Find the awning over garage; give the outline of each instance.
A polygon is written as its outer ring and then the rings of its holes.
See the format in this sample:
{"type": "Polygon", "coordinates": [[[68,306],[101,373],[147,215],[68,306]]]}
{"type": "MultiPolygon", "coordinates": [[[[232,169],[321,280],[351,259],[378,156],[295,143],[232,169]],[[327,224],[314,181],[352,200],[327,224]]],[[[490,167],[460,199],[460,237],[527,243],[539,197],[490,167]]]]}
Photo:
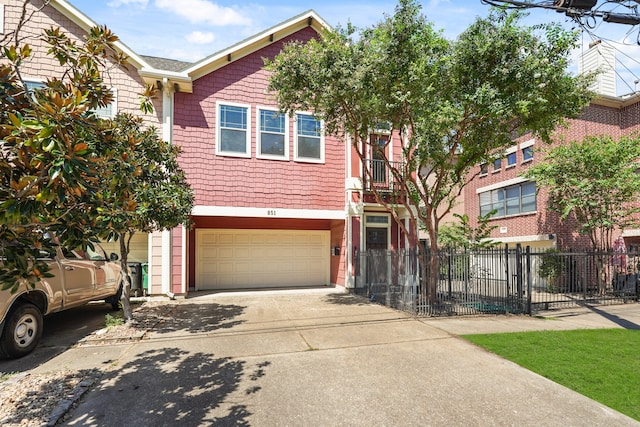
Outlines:
{"type": "Polygon", "coordinates": [[[196,290],[233,289],[276,287],[293,287],[330,285],[330,230],[255,230],[233,229],[197,229],[196,234],[196,290]]]}

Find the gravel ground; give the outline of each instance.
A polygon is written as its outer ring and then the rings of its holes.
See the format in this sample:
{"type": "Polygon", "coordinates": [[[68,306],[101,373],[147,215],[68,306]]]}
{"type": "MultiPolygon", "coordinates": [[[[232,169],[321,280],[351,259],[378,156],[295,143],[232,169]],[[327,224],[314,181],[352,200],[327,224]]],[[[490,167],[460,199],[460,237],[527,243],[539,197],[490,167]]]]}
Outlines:
{"type": "MultiPolygon", "coordinates": [[[[35,374],[27,372],[0,378],[0,426],[8,427],[19,426],[54,426],[75,402],[100,379],[104,372],[97,369],[73,371],[66,370],[44,374],[35,374]]],[[[176,301],[144,302],[134,308],[133,321],[127,324],[108,327],[95,332],[75,345],[108,345],[114,342],[135,339],[144,339],[145,333],[172,315],[176,301]]]]}

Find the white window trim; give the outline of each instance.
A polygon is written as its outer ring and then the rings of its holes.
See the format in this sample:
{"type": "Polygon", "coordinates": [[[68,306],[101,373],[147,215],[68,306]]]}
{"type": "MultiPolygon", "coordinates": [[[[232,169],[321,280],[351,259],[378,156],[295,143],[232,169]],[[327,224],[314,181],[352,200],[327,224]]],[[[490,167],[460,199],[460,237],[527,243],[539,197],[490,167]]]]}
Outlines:
{"type": "Polygon", "coordinates": [[[35,84],[39,86],[44,86],[45,84],[45,80],[41,78],[23,78],[25,85],[30,83],[35,84]]]}
{"type": "Polygon", "coordinates": [[[293,120],[294,126],[294,160],[298,162],[313,163],[317,163],[321,164],[325,163],[325,143],[324,122],[320,121],[321,126],[320,139],[320,159],[309,158],[305,157],[298,157],[298,143],[297,120],[297,115],[307,115],[315,117],[313,113],[305,111],[296,111],[295,114],[296,119],[293,120]]]}
{"type": "Polygon", "coordinates": [[[251,107],[250,105],[223,101],[216,101],[216,140],[215,144],[216,150],[216,155],[234,157],[251,158],[251,128],[252,124],[251,107]],[[227,106],[239,107],[247,109],[247,125],[246,134],[245,151],[244,153],[240,152],[224,151],[220,149],[221,134],[220,117],[221,119],[220,108],[222,105],[227,106]]]}
{"type": "Polygon", "coordinates": [[[520,148],[522,151],[522,149],[530,147],[534,145],[535,141],[535,139],[531,139],[529,140],[524,142],[520,144],[520,148]]]}
{"type": "Polygon", "coordinates": [[[494,160],[491,166],[492,170],[491,173],[493,174],[501,172],[503,167],[502,162],[502,158],[494,160]],[[496,161],[500,161],[500,165],[497,169],[496,166],[496,161]]]}
{"type": "Polygon", "coordinates": [[[535,142],[535,138],[530,140],[525,142],[520,145],[520,151],[522,154],[522,159],[521,164],[524,164],[532,162],[534,157],[533,156],[533,151],[532,153],[532,157],[528,159],[524,159],[524,153],[527,148],[532,148],[535,142]]]}
{"type": "Polygon", "coordinates": [[[4,4],[0,4],[0,34],[4,34],[5,31],[4,26],[5,6],[4,4]]]}
{"type": "Polygon", "coordinates": [[[484,192],[493,190],[503,188],[530,181],[529,179],[522,177],[519,177],[501,182],[476,189],[476,195],[484,192]]]}
{"type": "Polygon", "coordinates": [[[261,154],[261,111],[281,112],[276,108],[270,107],[264,107],[258,106],[256,109],[256,158],[275,160],[288,161],[289,159],[289,134],[290,136],[289,127],[289,115],[284,113],[285,121],[284,146],[284,155],[280,156],[267,154],[261,154]]]}

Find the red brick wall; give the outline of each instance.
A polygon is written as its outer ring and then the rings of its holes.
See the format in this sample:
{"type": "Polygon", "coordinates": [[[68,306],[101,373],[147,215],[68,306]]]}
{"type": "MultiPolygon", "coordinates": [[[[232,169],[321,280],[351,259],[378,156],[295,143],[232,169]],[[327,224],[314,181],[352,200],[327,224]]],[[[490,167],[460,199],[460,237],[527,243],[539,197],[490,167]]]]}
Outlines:
{"type": "Polygon", "coordinates": [[[283,44],[294,39],[307,40],[317,35],[314,30],[307,27],[287,39],[277,42],[237,61],[232,62],[220,69],[195,81],[192,94],[176,93],[175,104],[174,141],[184,149],[180,161],[194,191],[197,205],[306,209],[344,209],[345,151],[344,141],[326,135],[325,140],[325,163],[321,164],[294,161],[294,122],[290,119],[289,136],[289,161],[256,159],[256,117],[257,107],[277,106],[270,95],[266,93],[268,74],[263,68],[263,57],[273,58],[281,49],[283,44]],[[251,158],[227,157],[216,155],[216,100],[251,105],[251,158]]]}
{"type": "Polygon", "coordinates": [[[640,130],[640,103],[636,102],[626,107],[622,108],[621,115],[621,127],[624,134],[627,135],[630,133],[637,132],[640,130]]]}

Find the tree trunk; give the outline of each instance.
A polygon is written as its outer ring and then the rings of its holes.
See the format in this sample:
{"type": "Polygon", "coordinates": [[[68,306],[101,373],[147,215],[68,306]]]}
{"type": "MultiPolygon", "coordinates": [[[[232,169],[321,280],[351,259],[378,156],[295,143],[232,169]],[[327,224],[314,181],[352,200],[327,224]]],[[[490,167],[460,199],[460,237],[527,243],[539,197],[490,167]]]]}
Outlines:
{"type": "Polygon", "coordinates": [[[123,316],[126,322],[130,322],[132,319],[132,311],[130,302],[131,276],[127,261],[128,259],[128,252],[123,234],[120,236],[121,268],[123,273],[122,280],[122,288],[121,300],[123,311],[123,316]]]}
{"type": "Polygon", "coordinates": [[[439,264],[437,242],[433,243],[432,244],[433,240],[430,241],[429,262],[429,272],[428,277],[426,301],[430,304],[436,303],[437,286],[439,278],[439,264]]]}
{"type": "Polygon", "coordinates": [[[429,251],[426,252],[427,262],[425,263],[428,267],[427,275],[423,276],[423,282],[422,286],[423,294],[423,298],[426,303],[431,304],[436,303],[437,287],[439,276],[439,261],[438,257],[437,234],[432,224],[428,224],[429,242],[429,251]]]}

